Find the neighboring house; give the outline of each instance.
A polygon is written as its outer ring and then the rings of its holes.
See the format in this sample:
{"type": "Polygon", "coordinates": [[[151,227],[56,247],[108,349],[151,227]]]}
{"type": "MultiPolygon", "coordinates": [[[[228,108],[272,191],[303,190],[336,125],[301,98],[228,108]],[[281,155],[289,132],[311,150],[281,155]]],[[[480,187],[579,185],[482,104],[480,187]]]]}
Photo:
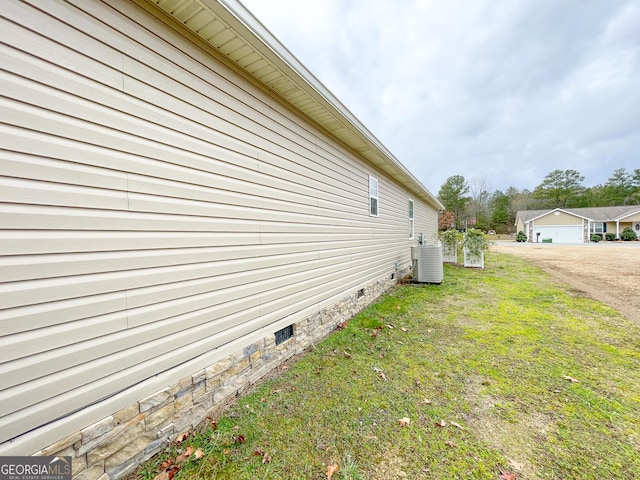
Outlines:
{"type": "Polygon", "coordinates": [[[0,455],[71,455],[77,479],[121,478],[178,434],[200,423],[211,410],[330,332],[396,282],[411,266],[410,248],[422,233],[428,242],[436,242],[439,201],[236,0],[129,0],[28,2],[7,0],[0,2],[2,136],[0,142],[0,455]]]}
{"type": "Polygon", "coordinates": [[[620,206],[581,208],[560,208],[540,210],[518,211],[515,224],[517,231],[524,231],[530,243],[550,239],[555,243],[589,243],[592,234],[596,234],[615,233],[617,239],[626,226],[631,228],[640,235],[640,206],[620,206]]]}

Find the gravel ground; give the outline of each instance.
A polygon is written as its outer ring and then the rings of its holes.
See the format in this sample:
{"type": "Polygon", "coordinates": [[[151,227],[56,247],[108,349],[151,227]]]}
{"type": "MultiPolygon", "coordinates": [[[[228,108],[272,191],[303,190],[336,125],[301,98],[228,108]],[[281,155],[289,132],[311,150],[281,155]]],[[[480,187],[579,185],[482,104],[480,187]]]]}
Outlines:
{"type": "Polygon", "coordinates": [[[640,326],[640,242],[603,242],[595,244],[576,245],[546,244],[526,244],[514,242],[498,242],[490,249],[496,252],[516,255],[532,262],[556,278],[576,289],[583,291],[590,297],[608,304],[640,326]]]}

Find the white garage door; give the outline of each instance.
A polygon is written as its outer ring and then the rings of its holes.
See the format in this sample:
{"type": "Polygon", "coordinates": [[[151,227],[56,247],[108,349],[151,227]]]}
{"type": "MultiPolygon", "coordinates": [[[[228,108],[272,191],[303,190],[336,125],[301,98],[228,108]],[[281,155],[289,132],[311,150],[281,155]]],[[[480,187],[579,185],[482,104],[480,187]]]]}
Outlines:
{"type": "Polygon", "coordinates": [[[583,243],[582,226],[534,226],[534,236],[533,240],[536,241],[536,234],[540,231],[539,241],[542,242],[542,239],[551,238],[553,243],[583,243]]]}

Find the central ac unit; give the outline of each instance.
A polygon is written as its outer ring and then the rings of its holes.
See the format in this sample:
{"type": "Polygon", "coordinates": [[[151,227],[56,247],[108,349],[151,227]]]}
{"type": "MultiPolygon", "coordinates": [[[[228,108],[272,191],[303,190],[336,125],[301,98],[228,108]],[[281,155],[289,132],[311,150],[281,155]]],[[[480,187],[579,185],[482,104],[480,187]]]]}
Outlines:
{"type": "Polygon", "coordinates": [[[413,266],[413,281],[421,283],[431,283],[440,284],[443,280],[443,269],[442,250],[440,245],[419,245],[411,247],[411,255],[413,266]]]}

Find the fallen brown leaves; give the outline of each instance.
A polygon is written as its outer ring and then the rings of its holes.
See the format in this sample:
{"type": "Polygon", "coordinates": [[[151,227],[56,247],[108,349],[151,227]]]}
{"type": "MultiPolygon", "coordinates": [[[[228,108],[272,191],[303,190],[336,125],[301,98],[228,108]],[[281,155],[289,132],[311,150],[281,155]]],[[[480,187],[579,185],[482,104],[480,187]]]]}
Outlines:
{"type": "Polygon", "coordinates": [[[178,465],[182,463],[190,457],[194,451],[194,449],[192,446],[188,446],[182,454],[178,455],[175,459],[175,464],[179,464],[178,465]]]}
{"type": "MultiPolygon", "coordinates": [[[[161,465],[159,474],[154,477],[154,480],[172,480],[173,478],[181,468],[183,463],[191,458],[194,460],[199,460],[205,456],[204,451],[200,448],[196,449],[192,446],[188,446],[174,458],[170,458],[164,461],[161,465]]],[[[180,445],[189,438],[192,432],[183,432],[177,436],[173,443],[176,445],[180,445]]]]}
{"type": "Polygon", "coordinates": [[[327,473],[326,471],[327,480],[331,480],[333,476],[333,474],[339,470],[339,466],[336,464],[331,465],[327,466],[327,473]]]}
{"type": "Polygon", "coordinates": [[[217,431],[217,423],[211,416],[207,416],[206,418],[210,425],[213,431],[217,431]]]}

